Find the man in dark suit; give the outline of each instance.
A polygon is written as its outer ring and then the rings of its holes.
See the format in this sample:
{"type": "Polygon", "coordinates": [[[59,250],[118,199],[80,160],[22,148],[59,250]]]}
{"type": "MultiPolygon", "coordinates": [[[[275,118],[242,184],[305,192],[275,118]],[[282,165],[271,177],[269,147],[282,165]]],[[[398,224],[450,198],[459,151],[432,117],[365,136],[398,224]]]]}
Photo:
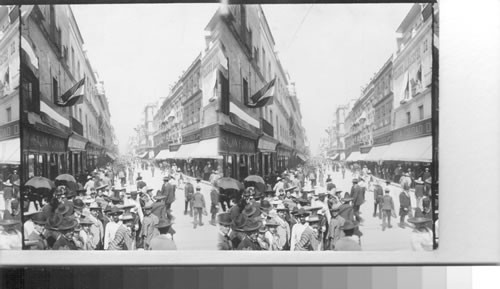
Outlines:
{"type": "MultiPolygon", "coordinates": [[[[376,217],[377,213],[377,209],[380,206],[384,193],[382,186],[381,186],[379,181],[377,181],[377,182],[374,186],[374,206],[373,217],[376,217]]],[[[382,216],[382,212],[380,208],[379,210],[379,215],[380,219],[382,216]]]]}
{"type": "Polygon", "coordinates": [[[176,187],[174,184],[174,178],[175,177],[171,176],[169,181],[168,182],[165,186],[166,196],[165,202],[167,210],[170,210],[171,208],[172,203],[175,201],[175,193],[176,187]]]}
{"type": "Polygon", "coordinates": [[[409,186],[405,184],[402,191],[399,196],[400,206],[399,217],[400,215],[400,221],[399,226],[402,228],[406,227],[405,226],[405,218],[407,215],[411,215],[411,201],[409,193],[409,186]]]}
{"type": "Polygon", "coordinates": [[[361,204],[364,202],[364,198],[362,189],[358,184],[358,179],[354,178],[352,182],[353,182],[353,187],[352,185],[350,196],[353,200],[353,204],[354,216],[356,221],[361,222],[362,220],[359,214],[361,204]]]}

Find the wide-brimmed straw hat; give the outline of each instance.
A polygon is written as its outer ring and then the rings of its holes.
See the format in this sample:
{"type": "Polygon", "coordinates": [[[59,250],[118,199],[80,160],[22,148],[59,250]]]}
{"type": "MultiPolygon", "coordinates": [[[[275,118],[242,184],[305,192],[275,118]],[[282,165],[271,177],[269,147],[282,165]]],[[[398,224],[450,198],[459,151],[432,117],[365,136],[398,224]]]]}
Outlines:
{"type": "Polygon", "coordinates": [[[262,227],[262,223],[263,222],[259,221],[252,219],[251,219],[244,225],[243,230],[245,232],[252,232],[256,231],[260,228],[262,227]]]}
{"type": "Polygon", "coordinates": [[[230,214],[228,213],[221,213],[217,215],[217,221],[219,224],[228,226],[232,224],[232,220],[230,214]]]}
{"type": "Polygon", "coordinates": [[[78,225],[78,221],[71,217],[64,217],[56,228],[57,231],[62,231],[74,229],[78,225]]]}
{"type": "Polygon", "coordinates": [[[157,228],[164,228],[172,226],[173,223],[168,219],[163,218],[161,219],[160,219],[159,223],[154,226],[157,228]]]}

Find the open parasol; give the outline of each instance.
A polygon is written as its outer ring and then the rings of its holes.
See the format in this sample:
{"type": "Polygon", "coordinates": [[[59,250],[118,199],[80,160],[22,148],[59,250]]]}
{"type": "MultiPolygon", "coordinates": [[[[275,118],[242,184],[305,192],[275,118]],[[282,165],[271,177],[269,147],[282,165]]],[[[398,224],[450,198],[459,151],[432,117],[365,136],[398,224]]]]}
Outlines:
{"type": "Polygon", "coordinates": [[[251,176],[247,176],[244,180],[244,181],[249,182],[253,182],[258,183],[265,184],[265,182],[263,178],[257,175],[249,175],[251,176]]]}
{"type": "Polygon", "coordinates": [[[46,189],[51,190],[55,188],[55,186],[53,182],[47,178],[43,177],[33,177],[25,183],[25,186],[31,187],[37,189],[46,189]]]}
{"type": "Polygon", "coordinates": [[[58,176],[54,179],[57,181],[63,181],[76,183],[76,180],[72,175],[68,174],[62,174],[58,176]]]}
{"type": "Polygon", "coordinates": [[[235,179],[227,177],[222,177],[224,178],[219,178],[216,182],[217,186],[220,188],[225,189],[242,190],[244,189],[244,186],[240,182],[235,179]]]}

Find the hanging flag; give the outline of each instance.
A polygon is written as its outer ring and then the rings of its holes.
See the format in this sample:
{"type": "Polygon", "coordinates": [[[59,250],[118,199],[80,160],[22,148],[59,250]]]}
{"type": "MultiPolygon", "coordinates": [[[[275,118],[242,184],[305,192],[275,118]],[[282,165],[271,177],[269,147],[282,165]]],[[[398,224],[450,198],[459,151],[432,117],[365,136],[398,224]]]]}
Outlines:
{"type": "Polygon", "coordinates": [[[219,62],[222,68],[224,68],[227,72],[228,68],[228,60],[225,54],[222,50],[222,48],[219,48],[217,52],[217,56],[219,60],[219,62]]]}
{"type": "Polygon", "coordinates": [[[269,97],[264,97],[260,99],[257,103],[251,103],[246,105],[247,107],[252,108],[258,108],[263,107],[267,105],[273,103],[267,103],[273,99],[273,97],[271,96],[269,97]]]}
{"type": "Polygon", "coordinates": [[[84,92],[85,86],[85,78],[83,78],[60,97],[60,101],[57,101],[56,104],[57,105],[61,107],[66,107],[74,105],[83,101],[84,92]]]}
{"type": "Polygon", "coordinates": [[[275,78],[274,78],[261,89],[251,97],[252,102],[255,103],[256,103],[264,97],[268,97],[274,94],[274,90],[275,78]]]}

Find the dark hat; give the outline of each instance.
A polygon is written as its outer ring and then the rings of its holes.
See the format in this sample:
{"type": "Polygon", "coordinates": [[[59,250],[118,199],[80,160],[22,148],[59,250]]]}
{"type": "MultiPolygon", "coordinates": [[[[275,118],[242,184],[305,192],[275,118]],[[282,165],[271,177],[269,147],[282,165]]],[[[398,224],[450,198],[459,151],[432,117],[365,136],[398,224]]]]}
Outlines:
{"type": "Polygon", "coordinates": [[[356,221],[352,221],[346,220],[343,226],[341,226],[341,229],[344,230],[348,230],[356,228],[358,225],[358,223],[356,221]]]}
{"type": "Polygon", "coordinates": [[[336,188],[335,184],[331,183],[328,183],[326,187],[327,190],[329,191],[335,188],[336,188]]]}
{"type": "Polygon", "coordinates": [[[256,214],[257,210],[257,208],[255,206],[247,205],[243,211],[242,214],[246,215],[246,216],[251,218],[252,217],[256,214]]]}
{"type": "Polygon", "coordinates": [[[270,226],[272,227],[281,225],[273,218],[266,220],[266,226],[270,226]]]}
{"type": "Polygon", "coordinates": [[[340,209],[341,204],[340,203],[336,203],[332,205],[330,209],[330,211],[339,211],[340,209]]]}
{"type": "Polygon", "coordinates": [[[254,199],[259,199],[263,197],[263,193],[258,190],[255,190],[254,199]]]}
{"type": "Polygon", "coordinates": [[[118,207],[123,210],[129,210],[135,207],[137,205],[131,204],[127,205],[119,205],[118,207]]]}
{"type": "Polygon", "coordinates": [[[244,227],[248,221],[248,217],[245,214],[241,213],[243,214],[239,214],[232,222],[231,226],[233,230],[242,232],[244,227]]]}
{"type": "Polygon", "coordinates": [[[201,179],[200,178],[196,178],[196,182],[201,182],[201,179]]]}
{"type": "Polygon", "coordinates": [[[104,208],[103,212],[107,214],[112,211],[110,210],[114,207],[109,204],[104,208]]]}
{"type": "Polygon", "coordinates": [[[232,222],[231,217],[229,213],[221,213],[217,215],[217,221],[219,224],[228,226],[231,225],[232,222]]]}
{"type": "Polygon", "coordinates": [[[313,206],[315,207],[310,206],[306,206],[303,208],[307,211],[316,212],[322,209],[324,207],[318,206],[313,206]]]}
{"type": "Polygon", "coordinates": [[[75,195],[77,195],[75,191],[71,190],[70,190],[66,193],[66,197],[69,198],[73,198],[77,196],[75,195]]]}
{"type": "MultiPolygon", "coordinates": [[[[118,188],[112,187],[112,189],[110,189],[114,192],[119,192],[126,191],[126,188],[120,187],[118,188]]],[[[104,185],[105,187],[108,185],[104,185]]],[[[98,188],[98,189],[102,187],[102,186],[98,188]]]]}
{"type": "Polygon", "coordinates": [[[122,200],[120,198],[113,195],[114,196],[109,197],[110,200],[114,202],[119,202],[122,200]]]}
{"type": "Polygon", "coordinates": [[[276,208],[276,211],[289,211],[289,210],[288,206],[287,206],[283,204],[282,205],[278,205],[276,208]]]}
{"type": "Polygon", "coordinates": [[[298,217],[303,217],[308,216],[311,214],[304,209],[305,208],[300,208],[294,215],[298,217]]]}
{"type": "Polygon", "coordinates": [[[95,202],[91,204],[89,208],[91,210],[96,210],[94,209],[101,210],[102,210],[102,207],[98,204],[95,202]]]}
{"type": "Polygon", "coordinates": [[[301,198],[297,198],[296,201],[299,203],[304,204],[308,204],[309,202],[310,201],[302,197],[301,198]]]}
{"type": "Polygon", "coordinates": [[[13,226],[17,225],[21,223],[19,220],[7,219],[8,220],[3,219],[5,220],[0,220],[0,226],[13,226]]]}
{"type": "Polygon", "coordinates": [[[153,203],[149,202],[151,203],[146,204],[143,208],[145,210],[152,209],[153,203]]]}
{"type": "Polygon", "coordinates": [[[55,212],[59,214],[63,215],[69,212],[71,208],[67,205],[64,203],[60,203],[58,207],[56,208],[55,212]]]}
{"type": "Polygon", "coordinates": [[[18,207],[19,205],[19,200],[17,199],[13,199],[11,202],[11,208],[14,207],[18,207]]]}
{"type": "Polygon", "coordinates": [[[262,222],[252,219],[251,219],[244,225],[243,230],[245,232],[253,232],[257,230],[262,227],[262,222]]]}
{"type": "Polygon", "coordinates": [[[139,175],[136,179],[136,181],[141,180],[142,180],[142,177],[140,176],[139,175]]]}
{"type": "Polygon", "coordinates": [[[41,212],[37,212],[32,216],[31,220],[32,218],[33,223],[40,225],[45,225],[47,222],[47,215],[45,213],[41,212]]]}
{"type": "Polygon", "coordinates": [[[160,219],[159,223],[154,226],[157,228],[164,228],[169,227],[173,224],[172,223],[169,219],[161,218],[163,219],[160,219]]]}
{"type": "Polygon", "coordinates": [[[296,186],[292,186],[292,187],[285,189],[285,192],[292,191],[296,189],[297,187],[296,186]]]}
{"type": "Polygon", "coordinates": [[[260,206],[261,210],[268,211],[270,211],[272,208],[272,206],[270,202],[266,200],[262,200],[260,204],[260,206]]]}
{"type": "Polygon", "coordinates": [[[354,183],[358,183],[360,181],[356,178],[353,178],[352,182],[354,183]]]}
{"type": "Polygon", "coordinates": [[[139,193],[135,190],[131,191],[128,193],[131,195],[136,195],[139,193]]]}
{"type": "Polygon", "coordinates": [[[74,229],[78,224],[77,220],[71,217],[63,217],[62,221],[59,224],[56,229],[58,231],[62,231],[74,229]]]}
{"type": "Polygon", "coordinates": [[[80,199],[75,199],[73,202],[73,207],[76,209],[82,210],[85,206],[84,202],[80,199]]]}
{"type": "Polygon", "coordinates": [[[421,224],[429,222],[433,221],[432,220],[428,218],[420,217],[416,217],[418,218],[408,218],[408,220],[406,220],[410,223],[417,224],[421,224]]]}
{"type": "Polygon", "coordinates": [[[116,206],[112,206],[114,207],[110,207],[112,208],[110,209],[108,214],[111,215],[119,215],[124,213],[117,207],[116,206]]]}
{"type": "Polygon", "coordinates": [[[48,217],[46,221],[46,227],[49,229],[53,230],[57,230],[57,228],[61,223],[63,219],[63,216],[59,214],[56,213],[48,217]]]}
{"type": "Polygon", "coordinates": [[[353,198],[349,197],[345,198],[343,198],[342,201],[345,202],[349,202],[353,201],[353,198]]]}

